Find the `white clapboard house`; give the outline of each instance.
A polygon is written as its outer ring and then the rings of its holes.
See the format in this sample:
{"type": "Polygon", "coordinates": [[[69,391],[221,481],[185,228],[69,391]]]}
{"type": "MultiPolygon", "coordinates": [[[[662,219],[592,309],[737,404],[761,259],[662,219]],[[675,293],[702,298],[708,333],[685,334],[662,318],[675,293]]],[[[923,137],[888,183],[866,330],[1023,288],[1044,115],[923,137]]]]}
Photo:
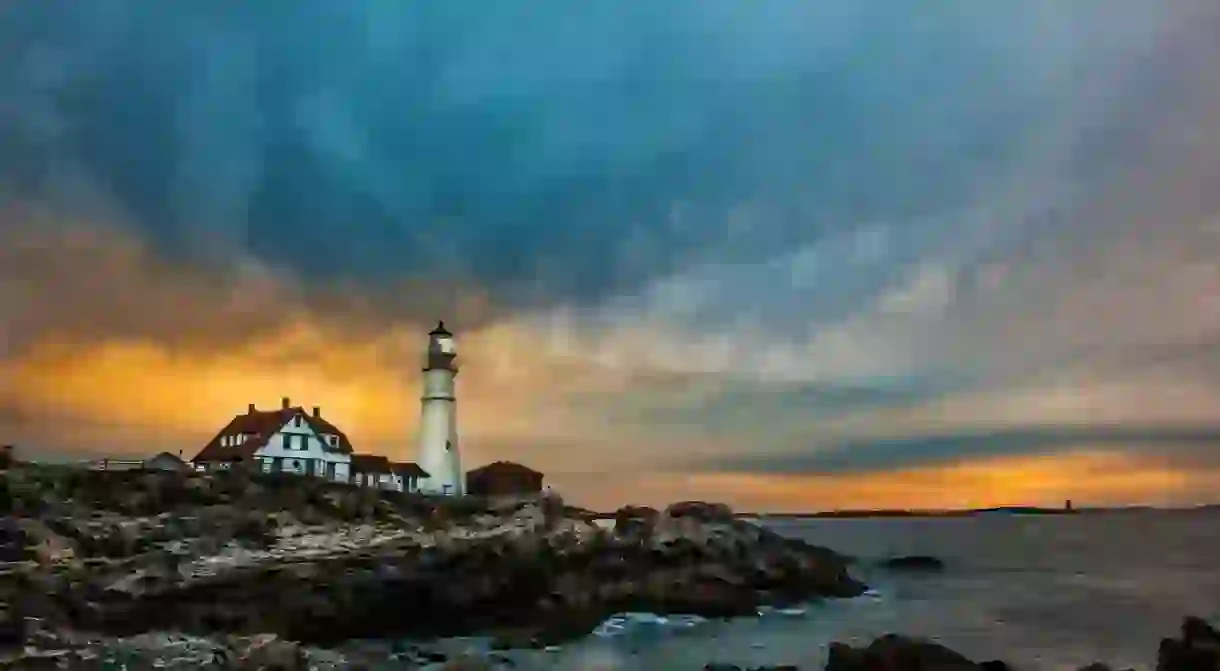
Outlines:
{"type": "Polygon", "coordinates": [[[286,473],[323,478],[332,481],[403,491],[417,491],[420,480],[428,476],[416,464],[391,462],[384,457],[355,454],[351,443],[346,434],[322,416],[320,407],[314,407],[310,413],[298,406],[292,406],[288,398],[283,398],[280,409],[260,410],[250,403],[245,414],[234,416],[190,462],[199,471],[228,470],[238,465],[268,473],[286,473]]]}

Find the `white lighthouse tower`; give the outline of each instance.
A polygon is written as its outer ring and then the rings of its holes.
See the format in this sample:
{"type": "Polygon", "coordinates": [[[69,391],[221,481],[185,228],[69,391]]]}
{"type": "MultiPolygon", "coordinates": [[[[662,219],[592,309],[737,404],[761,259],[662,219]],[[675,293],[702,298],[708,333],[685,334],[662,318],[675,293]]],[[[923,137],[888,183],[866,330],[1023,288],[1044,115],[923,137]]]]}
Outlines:
{"type": "Polygon", "coordinates": [[[433,494],[460,495],[464,493],[464,473],[461,467],[458,443],[456,411],[455,378],[458,372],[453,334],[449,332],[441,320],[429,336],[423,379],[422,405],[419,429],[418,465],[431,476],[420,481],[420,491],[433,494]]]}

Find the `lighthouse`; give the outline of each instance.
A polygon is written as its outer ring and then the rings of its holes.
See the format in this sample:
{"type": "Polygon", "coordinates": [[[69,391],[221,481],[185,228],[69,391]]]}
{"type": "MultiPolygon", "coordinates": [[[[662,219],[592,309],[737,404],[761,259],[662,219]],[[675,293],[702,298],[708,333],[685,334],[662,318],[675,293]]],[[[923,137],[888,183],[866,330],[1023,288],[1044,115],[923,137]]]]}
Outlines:
{"type": "Polygon", "coordinates": [[[418,465],[430,475],[419,483],[421,491],[431,494],[460,495],[464,494],[464,480],[459,453],[456,412],[455,378],[458,372],[453,334],[449,332],[442,321],[428,335],[426,365],[423,371],[423,388],[418,440],[418,465]]]}

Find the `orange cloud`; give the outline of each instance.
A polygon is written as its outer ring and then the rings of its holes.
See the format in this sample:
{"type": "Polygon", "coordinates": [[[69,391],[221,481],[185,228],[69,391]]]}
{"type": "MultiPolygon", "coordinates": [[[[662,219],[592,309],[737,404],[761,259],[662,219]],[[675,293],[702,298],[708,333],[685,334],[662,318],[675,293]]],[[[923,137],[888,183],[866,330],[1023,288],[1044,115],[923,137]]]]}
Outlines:
{"type": "Polygon", "coordinates": [[[495,309],[477,288],[442,287],[409,280],[395,285],[396,295],[347,283],[307,289],[294,278],[243,260],[239,254],[223,267],[169,264],[148,246],[113,227],[24,218],[8,231],[0,257],[0,306],[6,346],[0,352],[0,418],[24,418],[22,425],[0,426],[6,440],[19,440],[36,454],[41,447],[69,453],[141,454],[156,449],[196,450],[229,418],[251,402],[273,408],[284,395],[298,405],[317,406],[351,435],[359,450],[412,459],[424,336],[438,316],[457,324],[462,372],[458,379],[463,437],[472,463],[499,458],[527,459],[540,467],[597,472],[634,449],[612,449],[615,439],[632,444],[629,428],[609,432],[596,409],[573,401],[585,393],[623,391],[638,371],[599,364],[553,346],[560,330],[524,319],[494,319],[495,309]]]}

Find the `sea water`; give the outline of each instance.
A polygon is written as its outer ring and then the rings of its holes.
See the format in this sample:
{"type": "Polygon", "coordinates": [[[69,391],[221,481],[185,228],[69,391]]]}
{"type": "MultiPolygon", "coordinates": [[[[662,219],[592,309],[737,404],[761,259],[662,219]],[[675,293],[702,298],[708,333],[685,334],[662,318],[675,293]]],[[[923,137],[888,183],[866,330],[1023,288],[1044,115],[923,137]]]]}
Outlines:
{"type": "Polygon", "coordinates": [[[1174,512],[1142,511],[1063,516],[987,516],[971,518],[914,518],[793,520],[768,524],[774,530],[863,558],[854,571],[873,587],[864,597],[811,603],[802,608],[761,609],[757,616],[726,621],[625,612],[604,622],[587,640],[547,650],[513,653],[520,668],[571,671],[598,669],[621,671],[701,669],[710,660],[741,665],[792,664],[820,670],[830,641],[863,643],[890,631],[931,638],[976,659],[1002,658],[1030,671],[1072,669],[1099,660],[1118,667],[1153,668],[1159,638],[1174,633],[1186,613],[1212,618],[1220,614],[1220,537],[1213,531],[1220,523],[1220,513],[1209,511],[1174,512]],[[869,559],[899,554],[932,554],[946,560],[946,570],[932,574],[890,574],[868,567],[869,559]]]}

